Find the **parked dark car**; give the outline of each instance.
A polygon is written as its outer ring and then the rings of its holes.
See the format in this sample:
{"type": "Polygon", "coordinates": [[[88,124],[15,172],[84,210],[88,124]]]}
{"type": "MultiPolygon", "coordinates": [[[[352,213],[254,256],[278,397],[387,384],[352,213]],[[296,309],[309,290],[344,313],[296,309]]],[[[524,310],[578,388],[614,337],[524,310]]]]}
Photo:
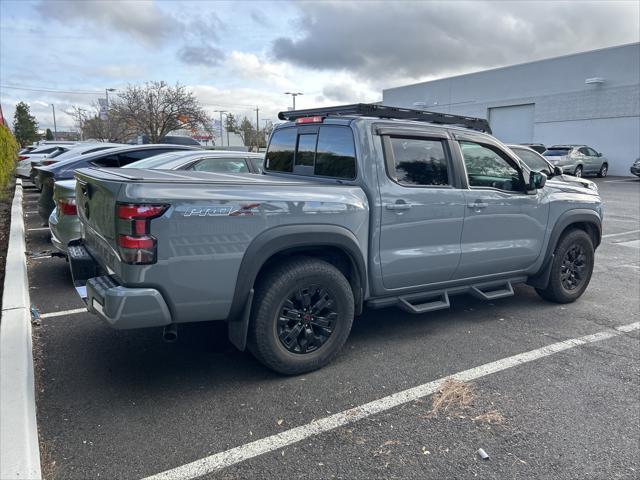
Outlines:
{"type": "Polygon", "coordinates": [[[630,171],[632,174],[637,176],[640,177],[640,158],[639,158],[635,160],[630,169],[630,171]]]}
{"type": "Polygon", "coordinates": [[[178,150],[194,150],[195,147],[179,145],[150,144],[146,145],[133,145],[105,150],[59,162],[49,166],[37,167],[38,175],[37,181],[42,188],[38,203],[38,212],[46,225],[49,217],[55,206],[53,195],[54,182],[59,180],[72,179],[76,169],[84,167],[122,167],[148,157],[178,150]]]}
{"type": "Polygon", "coordinates": [[[541,143],[522,143],[521,145],[527,146],[528,147],[541,154],[547,150],[545,149],[547,149],[545,145],[541,143]]]}

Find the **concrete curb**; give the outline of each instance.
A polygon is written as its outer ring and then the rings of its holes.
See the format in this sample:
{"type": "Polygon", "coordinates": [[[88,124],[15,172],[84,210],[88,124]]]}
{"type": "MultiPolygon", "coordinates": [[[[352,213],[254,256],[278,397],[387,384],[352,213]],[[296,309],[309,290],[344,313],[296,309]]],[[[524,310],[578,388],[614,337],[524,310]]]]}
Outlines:
{"type": "Polygon", "coordinates": [[[10,234],[6,262],[2,310],[0,323],[0,479],[29,479],[38,480],[42,479],[36,417],[35,393],[30,304],[26,258],[26,245],[22,206],[23,190],[21,181],[17,180],[15,193],[12,205],[10,234]]]}

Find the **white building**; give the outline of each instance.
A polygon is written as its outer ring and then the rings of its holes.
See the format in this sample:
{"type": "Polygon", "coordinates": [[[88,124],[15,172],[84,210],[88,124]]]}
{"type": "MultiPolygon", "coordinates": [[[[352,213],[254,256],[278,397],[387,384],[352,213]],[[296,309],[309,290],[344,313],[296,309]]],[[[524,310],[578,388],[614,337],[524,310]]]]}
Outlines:
{"type": "Polygon", "coordinates": [[[640,43],[635,43],[447,78],[384,90],[382,104],[487,118],[496,137],[507,143],[580,144],[588,144],[610,160],[609,171],[611,175],[629,175],[629,167],[640,154],[640,43]]]}

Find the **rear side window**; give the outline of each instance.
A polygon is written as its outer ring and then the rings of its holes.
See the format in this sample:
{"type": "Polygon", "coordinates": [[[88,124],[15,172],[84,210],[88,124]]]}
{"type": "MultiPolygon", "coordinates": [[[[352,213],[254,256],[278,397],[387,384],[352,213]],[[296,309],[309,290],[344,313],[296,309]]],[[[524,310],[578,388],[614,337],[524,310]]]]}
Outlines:
{"type": "Polygon", "coordinates": [[[355,149],[352,131],[348,127],[324,125],[319,127],[315,132],[306,132],[298,134],[297,128],[287,128],[278,130],[273,134],[266,157],[266,171],[287,172],[300,174],[345,179],[354,179],[356,175],[356,166],[355,149]]]}
{"type": "Polygon", "coordinates": [[[399,184],[413,186],[440,186],[449,185],[448,170],[448,160],[442,140],[391,137],[390,142],[393,154],[393,164],[395,171],[395,179],[399,184]]]}
{"type": "Polygon", "coordinates": [[[109,155],[91,161],[90,163],[96,166],[101,167],[109,167],[116,168],[120,166],[117,155],[109,155]]]}
{"type": "Polygon", "coordinates": [[[133,151],[129,152],[125,152],[118,154],[119,162],[122,167],[139,160],[172,151],[172,149],[145,149],[141,150],[133,151]]]}
{"type": "Polygon", "coordinates": [[[249,171],[244,159],[222,158],[208,158],[197,162],[186,169],[188,170],[223,173],[246,173],[249,171]]]}

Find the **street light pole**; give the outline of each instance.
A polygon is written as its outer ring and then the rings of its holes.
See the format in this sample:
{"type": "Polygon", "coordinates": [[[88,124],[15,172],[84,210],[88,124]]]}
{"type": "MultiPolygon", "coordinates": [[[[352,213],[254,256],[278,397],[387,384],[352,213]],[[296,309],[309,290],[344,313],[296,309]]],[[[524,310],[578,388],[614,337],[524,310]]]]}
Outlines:
{"type": "MultiPolygon", "coordinates": [[[[223,137],[223,129],[222,116],[227,113],[229,112],[222,110],[214,110],[214,112],[219,113],[220,125],[219,129],[220,131],[220,138],[221,146],[224,146],[223,137]]],[[[229,146],[228,143],[227,146],[229,146]]],[[[228,131],[227,134],[228,136],[228,131]]]]}
{"type": "Polygon", "coordinates": [[[292,96],[293,104],[293,110],[297,109],[296,108],[296,96],[300,95],[304,95],[303,94],[302,92],[286,92],[283,94],[287,95],[291,95],[292,96]]]}
{"type": "Polygon", "coordinates": [[[107,128],[107,140],[110,141],[111,139],[110,125],[109,112],[109,92],[113,92],[117,90],[114,88],[107,88],[105,89],[106,99],[106,114],[107,120],[106,118],[107,128]]]}
{"type": "Polygon", "coordinates": [[[258,152],[260,147],[259,136],[260,129],[259,126],[259,107],[256,107],[255,112],[256,110],[256,152],[258,152]]]}
{"type": "Polygon", "coordinates": [[[54,140],[57,140],[57,128],[55,112],[55,108],[54,104],[51,104],[52,108],[53,115],[54,131],[54,140]]]}

